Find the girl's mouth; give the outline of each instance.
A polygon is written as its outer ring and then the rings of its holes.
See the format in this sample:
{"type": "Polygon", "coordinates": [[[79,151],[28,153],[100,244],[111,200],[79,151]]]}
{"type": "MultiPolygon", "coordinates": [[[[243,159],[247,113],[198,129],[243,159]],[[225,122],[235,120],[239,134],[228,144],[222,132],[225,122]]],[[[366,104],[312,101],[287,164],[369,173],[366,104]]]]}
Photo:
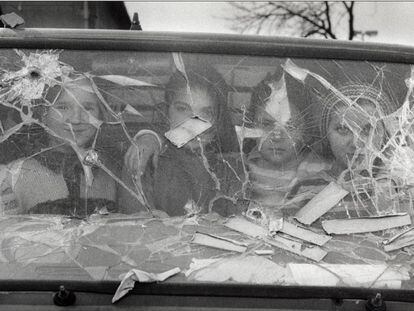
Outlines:
{"type": "Polygon", "coordinates": [[[266,149],[268,150],[268,151],[279,154],[280,153],[282,153],[286,151],[284,148],[276,147],[270,147],[266,149]]]}

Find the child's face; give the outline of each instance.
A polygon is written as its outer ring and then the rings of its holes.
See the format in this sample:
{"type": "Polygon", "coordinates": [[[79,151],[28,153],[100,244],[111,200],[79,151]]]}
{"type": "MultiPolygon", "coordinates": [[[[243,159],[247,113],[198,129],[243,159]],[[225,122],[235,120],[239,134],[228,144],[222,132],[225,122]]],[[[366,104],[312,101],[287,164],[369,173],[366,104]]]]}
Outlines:
{"type": "MultiPolygon", "coordinates": [[[[193,87],[192,86],[191,91],[187,89],[182,89],[181,91],[174,94],[172,101],[169,105],[168,111],[168,115],[171,129],[176,127],[178,125],[189,118],[196,116],[214,125],[216,120],[215,105],[214,100],[208,92],[204,89],[193,87]]],[[[208,130],[208,131],[200,135],[199,136],[203,143],[209,143],[213,138],[212,132],[208,130]]],[[[192,140],[184,146],[187,147],[196,147],[199,142],[192,140]]]]}
{"type": "Polygon", "coordinates": [[[285,165],[297,161],[298,155],[301,148],[303,147],[301,125],[294,125],[291,118],[285,125],[281,125],[263,109],[259,109],[256,118],[256,126],[259,127],[265,131],[265,135],[261,139],[259,146],[259,151],[263,159],[276,166],[285,165]]]}
{"type": "Polygon", "coordinates": [[[213,100],[206,90],[198,88],[191,88],[191,90],[183,89],[179,92],[175,93],[172,102],[170,103],[168,112],[170,124],[172,128],[181,123],[188,118],[193,116],[197,116],[211,123],[214,123],[214,104],[213,100]]]}
{"type": "Polygon", "coordinates": [[[44,120],[45,125],[61,137],[73,141],[79,146],[83,147],[93,138],[96,132],[96,128],[93,124],[100,118],[99,101],[95,93],[92,92],[90,86],[85,82],[77,82],[72,85],[66,87],[61,93],[53,106],[49,108],[44,120]]]}
{"type": "Polygon", "coordinates": [[[384,127],[378,122],[372,123],[370,117],[378,116],[378,112],[373,104],[366,102],[354,107],[340,106],[336,108],[331,117],[328,128],[327,138],[332,152],[335,158],[336,164],[343,169],[346,169],[351,160],[354,159],[353,166],[360,163],[366,158],[368,148],[380,150],[382,140],[385,134],[384,127]]]}

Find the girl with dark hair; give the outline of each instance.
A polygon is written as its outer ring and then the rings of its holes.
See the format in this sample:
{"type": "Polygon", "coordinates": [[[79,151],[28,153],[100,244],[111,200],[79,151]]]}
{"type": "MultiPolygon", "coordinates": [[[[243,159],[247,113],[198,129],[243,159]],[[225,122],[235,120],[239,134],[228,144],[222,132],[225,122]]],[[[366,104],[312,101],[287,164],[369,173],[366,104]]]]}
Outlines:
{"type": "MultiPolygon", "coordinates": [[[[299,100],[306,100],[302,98],[292,100],[292,94],[299,91],[298,86],[294,87],[289,82],[289,76],[281,69],[272,75],[268,75],[253,91],[248,116],[254,126],[262,131],[262,136],[256,140],[256,145],[250,152],[248,156],[249,173],[252,186],[251,198],[263,206],[276,207],[291,203],[293,195],[297,195],[297,186],[299,182],[327,168],[327,164],[313,156],[308,147],[308,142],[305,133],[308,123],[307,114],[300,108],[301,104],[299,100]]],[[[317,190],[301,188],[301,197],[297,197],[295,201],[300,201],[314,195],[317,190]]]]}
{"type": "MultiPolygon", "coordinates": [[[[143,184],[146,196],[154,208],[165,212],[171,216],[182,215],[190,213],[215,211],[224,216],[239,212],[234,204],[240,194],[244,178],[237,160],[240,156],[236,134],[227,110],[227,85],[219,73],[207,66],[202,68],[191,68],[184,73],[177,70],[171,77],[166,86],[165,98],[167,109],[167,116],[171,131],[180,126],[187,120],[193,118],[198,118],[211,124],[211,127],[186,143],[180,149],[166,139],[159,156],[157,168],[148,167],[143,177],[143,184]]],[[[130,211],[136,210],[136,204],[132,204],[130,211]]]]}
{"type": "Polygon", "coordinates": [[[388,138],[387,134],[383,121],[385,117],[395,111],[398,108],[390,101],[385,93],[368,85],[358,84],[348,84],[338,89],[337,92],[332,92],[324,98],[320,126],[322,149],[324,157],[333,162],[332,172],[334,176],[338,176],[345,170],[360,167],[365,165],[365,168],[372,165],[379,160],[377,155],[381,153],[382,148],[388,138]]]}
{"type": "Polygon", "coordinates": [[[332,163],[332,167],[324,173],[327,181],[335,181],[352,194],[344,200],[350,200],[352,195],[354,203],[361,203],[365,210],[372,214],[382,210],[391,210],[395,208],[394,203],[399,203],[393,200],[396,194],[393,182],[386,173],[383,160],[387,157],[388,150],[383,150],[389,138],[384,122],[387,116],[394,112],[397,108],[384,92],[366,84],[348,84],[328,94],[322,101],[322,113],[320,125],[322,153],[325,158],[332,163]]]}

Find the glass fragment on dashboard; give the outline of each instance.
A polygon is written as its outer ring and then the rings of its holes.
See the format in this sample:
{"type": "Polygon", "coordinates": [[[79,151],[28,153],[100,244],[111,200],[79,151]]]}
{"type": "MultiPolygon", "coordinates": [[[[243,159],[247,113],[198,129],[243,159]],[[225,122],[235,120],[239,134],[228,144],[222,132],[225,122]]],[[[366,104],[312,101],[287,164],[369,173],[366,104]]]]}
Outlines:
{"type": "Polygon", "coordinates": [[[410,65],[376,62],[175,53],[116,52],[36,50],[2,50],[0,61],[0,233],[0,279],[48,279],[115,280],[133,268],[157,274],[178,267],[182,271],[171,280],[254,283],[261,284],[410,288],[414,239],[412,227],[412,188],[414,184],[413,111],[413,72],[410,65]]]}

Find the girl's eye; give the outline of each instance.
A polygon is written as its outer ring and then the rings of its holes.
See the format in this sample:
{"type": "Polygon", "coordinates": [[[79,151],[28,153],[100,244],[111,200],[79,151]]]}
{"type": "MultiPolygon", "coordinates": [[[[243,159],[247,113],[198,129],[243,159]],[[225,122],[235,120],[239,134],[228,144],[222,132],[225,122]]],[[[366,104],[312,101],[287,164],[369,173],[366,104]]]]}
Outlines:
{"type": "Polygon", "coordinates": [[[343,135],[347,135],[351,134],[351,131],[347,126],[341,125],[337,127],[336,130],[339,134],[343,135]]]}
{"type": "Polygon", "coordinates": [[[274,126],[274,122],[269,120],[262,120],[261,124],[262,124],[263,127],[267,128],[272,127],[274,126]]]}
{"type": "Polygon", "coordinates": [[[371,130],[371,126],[369,124],[367,125],[362,129],[361,134],[367,136],[368,136],[371,130]]]}

